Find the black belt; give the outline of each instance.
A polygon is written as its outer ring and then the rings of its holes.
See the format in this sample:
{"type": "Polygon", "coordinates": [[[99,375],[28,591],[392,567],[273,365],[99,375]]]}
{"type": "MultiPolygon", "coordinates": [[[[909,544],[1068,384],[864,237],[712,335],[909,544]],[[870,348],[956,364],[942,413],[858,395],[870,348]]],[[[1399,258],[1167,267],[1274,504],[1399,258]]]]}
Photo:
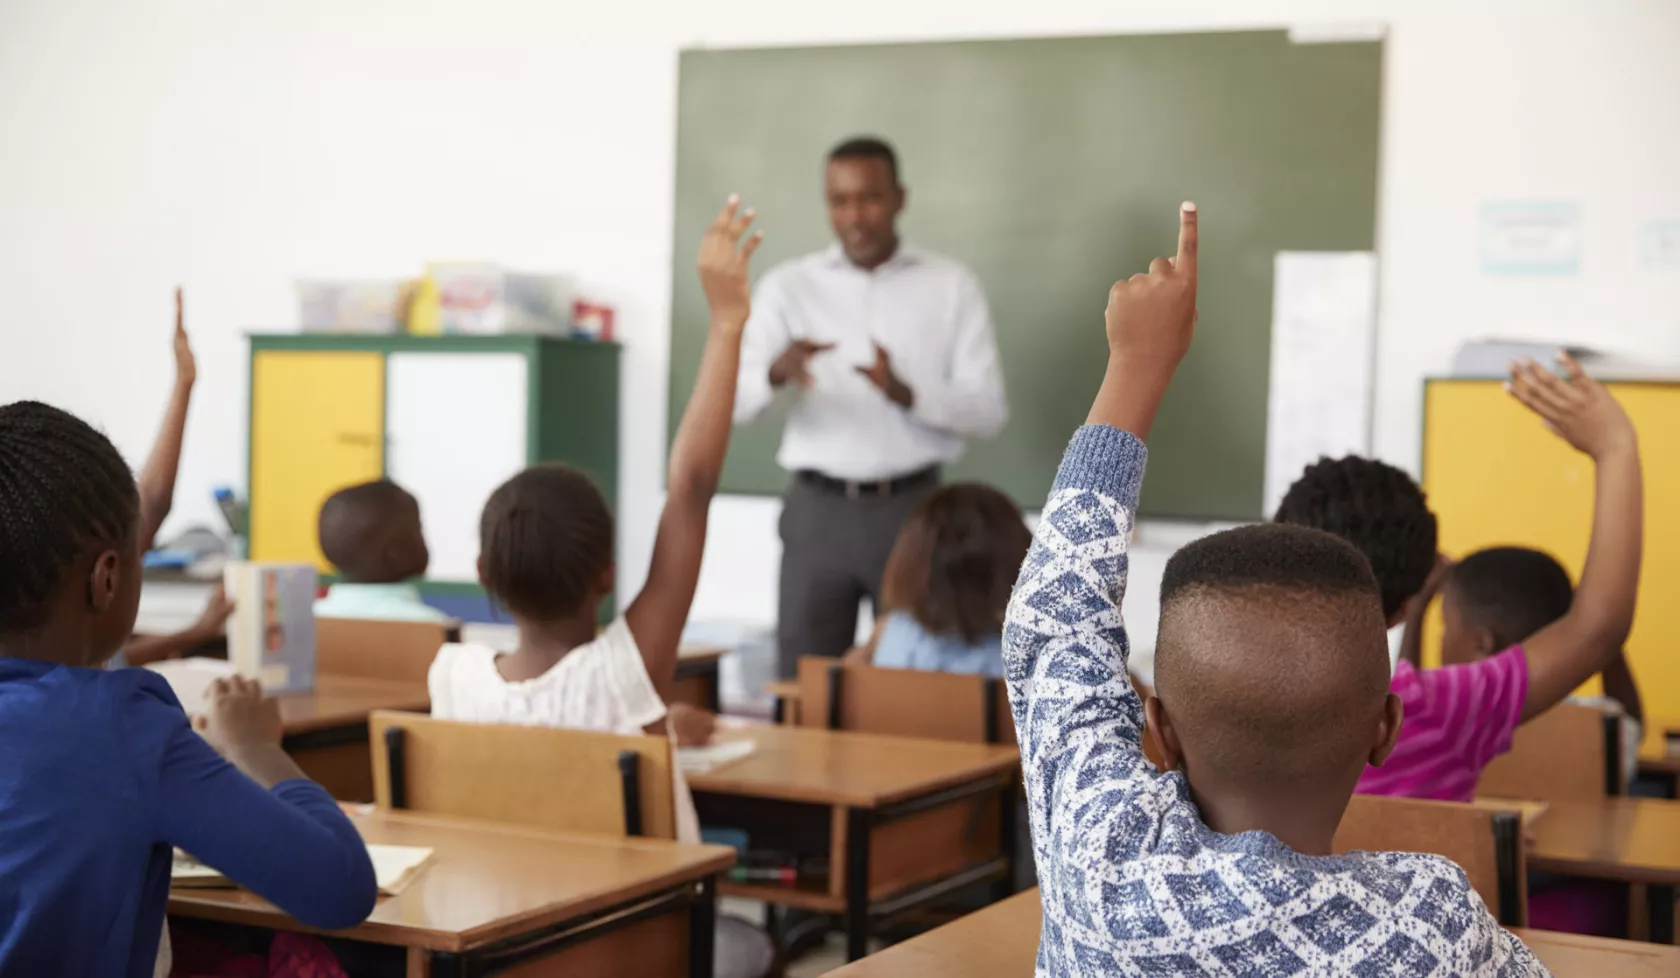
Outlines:
{"type": "Polygon", "coordinates": [[[835,478],[813,470],[801,470],[795,475],[800,481],[819,489],[854,500],[865,497],[887,498],[907,492],[915,491],[937,485],[940,477],[940,467],[931,466],[924,469],[891,479],[862,482],[835,478]]]}

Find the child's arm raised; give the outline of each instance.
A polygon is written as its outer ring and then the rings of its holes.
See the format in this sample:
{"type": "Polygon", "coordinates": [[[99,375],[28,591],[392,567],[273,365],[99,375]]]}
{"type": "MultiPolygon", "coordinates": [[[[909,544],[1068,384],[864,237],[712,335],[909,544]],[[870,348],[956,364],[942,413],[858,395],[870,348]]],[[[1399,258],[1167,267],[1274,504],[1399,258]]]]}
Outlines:
{"type": "Polygon", "coordinates": [[[649,572],[643,589],[625,612],[626,621],[642,653],[649,676],[658,690],[665,691],[674,677],[680,637],[691,606],[702,561],[709,507],[718,485],[731,430],[743,330],[750,311],[749,260],[762,239],[761,231],[741,240],[755,214],[750,208],[738,213],[739,199],[734,196],[703,237],[699,254],[699,272],[710,310],[710,324],[696,382],[672,446],[668,467],[667,497],[657,530],[649,572]]]}
{"type": "Polygon", "coordinates": [[[1197,271],[1197,213],[1189,203],[1181,211],[1178,256],[1172,261],[1158,257],[1147,272],[1113,286],[1105,316],[1109,348],[1108,368],[1087,420],[1067,450],[1007,611],[1003,646],[1006,676],[1021,746],[1036,847],[1041,859],[1067,866],[1074,852],[1104,847],[1107,832],[1090,819],[1131,832],[1147,820],[1109,822],[1151,782],[1142,751],[1143,707],[1127,673],[1127,641],[1119,609],[1127,575],[1127,549],[1147,455],[1142,442],[1194,330],[1197,271]],[[1103,803],[1077,804],[1092,793],[1105,794],[1103,803]]]}
{"type": "Polygon", "coordinates": [[[174,386],[156,442],[138,477],[141,514],[141,533],[144,547],[151,547],[157,532],[172,507],[192,389],[196,380],[196,361],[184,328],[182,289],[175,289],[175,324],[173,346],[176,369],[174,386]]]}
{"type": "Polygon", "coordinates": [[[1581,579],[1567,614],[1523,642],[1530,677],[1521,719],[1528,721],[1556,704],[1587,679],[1604,668],[1621,649],[1632,625],[1641,560],[1643,523],[1642,476],[1636,433],[1625,412],[1607,390],[1584,372],[1571,357],[1561,357],[1567,381],[1529,361],[1514,366],[1507,389],[1569,444],[1592,457],[1596,466],[1596,490],[1590,543],[1581,579]]]}

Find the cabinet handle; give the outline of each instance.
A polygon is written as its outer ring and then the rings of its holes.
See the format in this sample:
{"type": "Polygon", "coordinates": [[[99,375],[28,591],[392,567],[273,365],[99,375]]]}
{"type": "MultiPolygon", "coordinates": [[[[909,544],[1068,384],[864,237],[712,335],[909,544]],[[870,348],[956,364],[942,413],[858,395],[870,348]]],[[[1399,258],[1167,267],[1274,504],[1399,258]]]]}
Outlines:
{"type": "Polygon", "coordinates": [[[361,447],[370,447],[376,445],[380,439],[372,435],[341,432],[337,435],[337,442],[342,445],[361,447]]]}

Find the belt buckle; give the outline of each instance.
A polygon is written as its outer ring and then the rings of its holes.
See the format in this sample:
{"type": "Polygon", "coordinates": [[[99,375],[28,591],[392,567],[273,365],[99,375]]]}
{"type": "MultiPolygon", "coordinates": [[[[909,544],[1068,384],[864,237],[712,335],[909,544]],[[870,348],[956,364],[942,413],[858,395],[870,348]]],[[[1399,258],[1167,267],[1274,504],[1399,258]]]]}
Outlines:
{"type": "Polygon", "coordinates": [[[847,480],[845,483],[845,496],[848,501],[857,501],[861,496],[861,488],[858,482],[847,480]]]}

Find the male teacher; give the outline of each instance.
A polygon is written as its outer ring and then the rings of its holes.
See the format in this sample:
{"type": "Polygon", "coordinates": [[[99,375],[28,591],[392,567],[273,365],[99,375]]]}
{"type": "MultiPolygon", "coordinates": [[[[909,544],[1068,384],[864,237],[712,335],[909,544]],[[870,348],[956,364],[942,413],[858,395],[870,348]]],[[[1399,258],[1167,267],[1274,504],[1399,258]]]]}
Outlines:
{"type": "Polygon", "coordinates": [[[762,277],[743,339],[735,423],[754,420],[785,390],[794,399],[777,462],[792,474],[779,527],[783,543],[778,616],[780,672],[791,677],[801,655],[839,656],[853,644],[861,599],[867,595],[877,607],[883,568],[905,517],[940,481],[940,467],[961,455],[965,438],[993,436],[1004,426],[1008,412],[987,300],[977,278],[961,263],[902,242],[894,225],[906,202],[893,149],[882,140],[860,137],[831,150],[825,169],[825,195],[837,245],[778,265],[762,277]]]}

